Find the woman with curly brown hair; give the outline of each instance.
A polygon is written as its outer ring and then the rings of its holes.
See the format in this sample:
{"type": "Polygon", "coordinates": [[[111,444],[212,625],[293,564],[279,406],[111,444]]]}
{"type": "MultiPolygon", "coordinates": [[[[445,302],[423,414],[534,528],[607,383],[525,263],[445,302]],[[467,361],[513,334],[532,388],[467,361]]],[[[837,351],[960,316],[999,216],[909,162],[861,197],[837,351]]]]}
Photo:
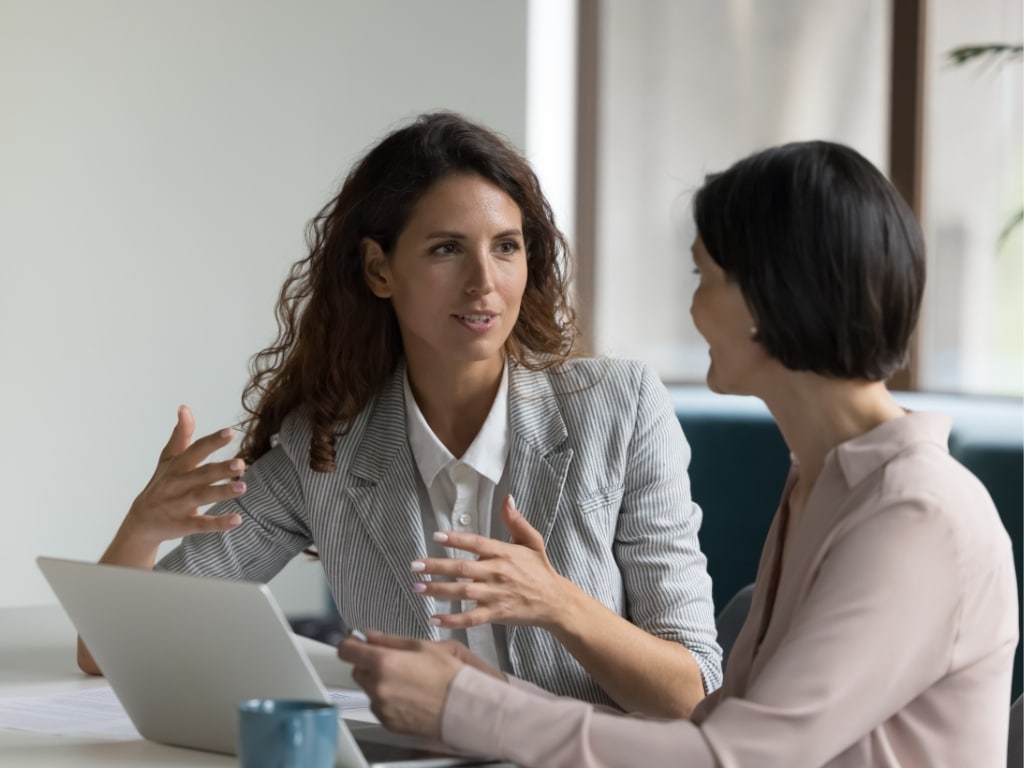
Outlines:
{"type": "MultiPolygon", "coordinates": [[[[721,678],[708,576],[697,539],[701,511],[691,502],[686,471],[690,453],[664,388],[648,368],[638,363],[580,357],[568,282],[569,250],[529,164],[504,138],[453,113],[434,113],[392,132],[353,167],[340,192],[310,224],[310,254],[293,267],[278,300],[279,334],[276,343],[256,356],[243,400],[248,414],[240,455],[231,461],[203,463],[232,439],[230,428],[192,441],[193,420],[184,406],[150,483],[134,502],[102,562],[152,568],[161,541],[185,538],[156,568],[227,578],[267,581],[304,548],[316,546],[341,617],[351,626],[436,640],[459,639],[491,664],[560,694],[656,715],[686,715],[721,678]]],[[[80,646],[80,666],[98,672],[87,650],[80,646]]]]}

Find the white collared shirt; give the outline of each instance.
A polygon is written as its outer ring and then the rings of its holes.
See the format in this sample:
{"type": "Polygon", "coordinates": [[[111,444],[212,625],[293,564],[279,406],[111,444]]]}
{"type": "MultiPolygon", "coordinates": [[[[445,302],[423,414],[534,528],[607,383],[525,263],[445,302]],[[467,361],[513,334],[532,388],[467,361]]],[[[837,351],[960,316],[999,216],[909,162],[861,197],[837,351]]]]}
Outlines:
{"type": "MultiPolygon", "coordinates": [[[[433,541],[433,533],[443,530],[465,531],[503,540],[508,536],[501,515],[501,506],[508,490],[505,468],[509,451],[508,368],[506,364],[490,411],[474,440],[462,456],[457,459],[437,437],[426,421],[411,390],[407,371],[404,380],[404,385],[408,439],[422,482],[420,501],[428,556],[475,559],[474,554],[442,546],[433,541]]],[[[509,670],[504,625],[483,625],[465,630],[441,630],[441,635],[462,641],[477,655],[505,671],[509,670]]],[[[471,601],[435,600],[436,612],[442,614],[469,610],[476,604],[471,601]]]]}

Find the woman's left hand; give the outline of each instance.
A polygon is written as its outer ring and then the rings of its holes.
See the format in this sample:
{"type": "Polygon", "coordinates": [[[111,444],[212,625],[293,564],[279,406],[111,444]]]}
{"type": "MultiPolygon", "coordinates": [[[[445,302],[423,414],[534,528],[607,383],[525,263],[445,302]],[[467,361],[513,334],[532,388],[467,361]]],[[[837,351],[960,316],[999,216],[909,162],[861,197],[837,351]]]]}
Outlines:
{"type": "Polygon", "coordinates": [[[352,678],[369,696],[373,713],[384,726],[393,731],[440,738],[443,708],[452,679],[463,665],[461,649],[453,642],[435,643],[368,631],[366,642],[349,637],[338,644],[337,656],[352,665],[352,678]]]}
{"type": "Polygon", "coordinates": [[[444,545],[475,554],[479,559],[427,558],[414,561],[411,569],[418,575],[443,576],[465,581],[416,581],[413,586],[415,592],[444,600],[475,601],[475,607],[465,612],[433,616],[441,627],[459,629],[488,623],[533,625],[551,629],[563,618],[574,586],[557,573],[547,559],[542,535],[531,526],[516,508],[511,496],[506,499],[502,512],[511,537],[511,543],[462,532],[446,531],[444,545]]]}

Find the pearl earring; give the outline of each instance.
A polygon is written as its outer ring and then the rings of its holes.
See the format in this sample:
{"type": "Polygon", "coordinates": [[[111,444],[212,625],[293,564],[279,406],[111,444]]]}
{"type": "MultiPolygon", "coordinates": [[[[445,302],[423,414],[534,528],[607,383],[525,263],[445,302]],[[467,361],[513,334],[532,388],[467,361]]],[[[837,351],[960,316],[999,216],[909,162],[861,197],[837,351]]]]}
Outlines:
{"type": "Polygon", "coordinates": [[[756,338],[757,334],[758,334],[758,330],[757,326],[751,326],[750,330],[750,334],[751,338],[756,338]]]}

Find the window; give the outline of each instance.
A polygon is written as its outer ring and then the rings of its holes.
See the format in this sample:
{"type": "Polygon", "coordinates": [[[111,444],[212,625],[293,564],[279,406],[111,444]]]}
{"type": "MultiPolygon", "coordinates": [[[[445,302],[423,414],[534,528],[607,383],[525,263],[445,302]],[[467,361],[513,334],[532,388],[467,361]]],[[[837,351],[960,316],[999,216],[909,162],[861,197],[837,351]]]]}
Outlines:
{"type": "MultiPolygon", "coordinates": [[[[703,0],[593,0],[581,3],[581,12],[597,15],[595,201],[592,255],[582,252],[583,269],[593,270],[589,330],[595,351],[648,360],[667,381],[702,381],[707,363],[706,347],[693,328],[687,311],[693,286],[688,250],[693,236],[689,198],[706,173],[721,170],[745,154],[784,141],[823,138],[850,144],[884,170],[888,169],[893,0],[795,0],[707,2],[703,0]]],[[[1024,335],[1021,229],[999,244],[999,233],[1021,204],[1021,58],[951,66],[947,61],[949,49],[970,43],[1019,42],[1022,6],[1015,0],[938,0],[927,3],[922,222],[930,257],[929,282],[918,336],[914,378],[922,389],[1021,394],[1024,335]]]]}
{"type": "Polygon", "coordinates": [[[930,253],[930,273],[919,336],[919,384],[922,389],[1020,395],[1024,389],[1024,281],[1021,230],[1019,226],[1001,241],[1000,235],[1022,203],[1021,55],[988,55],[954,66],[948,53],[957,47],[987,43],[1021,43],[1022,13],[1020,0],[946,0],[930,4],[927,30],[929,42],[925,73],[924,230],[930,253]]]}

